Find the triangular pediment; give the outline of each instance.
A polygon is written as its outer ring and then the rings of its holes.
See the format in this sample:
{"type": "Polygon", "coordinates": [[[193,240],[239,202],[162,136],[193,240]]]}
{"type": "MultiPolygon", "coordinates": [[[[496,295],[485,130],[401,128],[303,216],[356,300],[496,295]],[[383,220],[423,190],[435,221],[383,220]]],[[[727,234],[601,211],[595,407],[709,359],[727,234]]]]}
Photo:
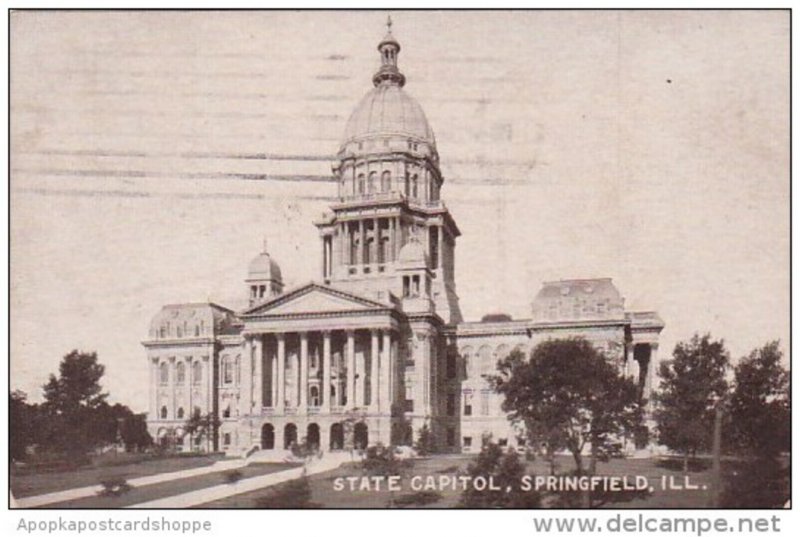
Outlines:
{"type": "Polygon", "coordinates": [[[317,284],[309,284],[284,294],[260,305],[256,305],[243,313],[247,315],[281,315],[359,311],[365,311],[388,308],[389,306],[345,292],[317,284]]]}

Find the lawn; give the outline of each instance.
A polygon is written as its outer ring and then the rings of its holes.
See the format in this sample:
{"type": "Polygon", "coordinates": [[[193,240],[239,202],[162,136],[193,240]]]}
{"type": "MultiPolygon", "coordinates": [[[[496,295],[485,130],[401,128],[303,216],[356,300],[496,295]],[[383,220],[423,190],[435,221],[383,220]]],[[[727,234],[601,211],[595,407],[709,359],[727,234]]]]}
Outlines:
{"type": "Polygon", "coordinates": [[[80,468],[73,470],[50,472],[35,472],[16,468],[12,466],[10,474],[10,486],[14,497],[20,498],[93,485],[99,485],[101,480],[110,476],[121,476],[128,480],[139,477],[206,466],[210,465],[222,459],[221,455],[195,456],[189,457],[183,456],[158,458],[147,460],[141,460],[115,465],[113,460],[98,461],[98,465],[80,468]]]}
{"type": "MultiPolygon", "coordinates": [[[[118,496],[91,496],[69,501],[46,505],[49,508],[95,508],[104,509],[126,507],[154,500],[227,483],[229,474],[233,470],[225,470],[192,477],[183,478],[146,486],[136,487],[118,496]]],[[[276,472],[296,466],[295,464],[281,463],[254,463],[237,470],[240,480],[276,472]]]]}
{"type": "MultiPolygon", "coordinates": [[[[402,492],[391,492],[385,489],[365,491],[335,490],[336,479],[363,475],[357,463],[348,464],[329,472],[308,477],[311,492],[310,503],[304,507],[347,508],[385,508],[391,505],[403,504],[405,500],[411,500],[410,476],[433,476],[454,475],[465,471],[472,457],[468,456],[439,455],[428,458],[414,460],[401,484],[402,492]]],[[[655,490],[644,498],[628,498],[601,506],[608,508],[704,508],[710,506],[711,470],[705,467],[689,473],[690,483],[701,488],[694,490],[662,490],[662,477],[672,478],[676,486],[684,484],[684,475],[681,470],[649,459],[614,459],[606,463],[598,463],[598,474],[614,476],[644,476],[655,490]],[[710,488],[703,491],[703,486],[710,488]]],[[[199,506],[203,508],[256,508],[258,500],[271,494],[270,488],[234,496],[199,506]]],[[[457,505],[462,491],[449,489],[439,491],[439,497],[428,498],[425,508],[451,508],[457,505]]],[[[549,475],[549,466],[543,461],[527,462],[527,473],[534,475],[549,475]]],[[[557,472],[568,472],[574,468],[571,457],[558,457],[557,462],[557,472]]],[[[556,499],[555,495],[549,495],[544,504],[551,504],[556,499]]],[[[421,507],[411,503],[408,507],[421,507]]]]}

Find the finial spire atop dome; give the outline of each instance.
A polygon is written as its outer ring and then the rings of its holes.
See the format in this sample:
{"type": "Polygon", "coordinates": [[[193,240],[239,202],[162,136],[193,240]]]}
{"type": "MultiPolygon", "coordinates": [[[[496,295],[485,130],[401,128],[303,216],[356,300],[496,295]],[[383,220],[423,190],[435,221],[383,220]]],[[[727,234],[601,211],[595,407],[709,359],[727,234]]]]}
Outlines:
{"type": "Polygon", "coordinates": [[[393,23],[389,14],[386,24],[387,28],[387,33],[378,45],[378,49],[381,54],[381,67],[373,77],[373,83],[376,87],[384,84],[391,85],[404,86],[405,82],[405,77],[399,70],[397,66],[397,57],[401,48],[399,43],[394,37],[392,33],[392,27],[393,23]]]}

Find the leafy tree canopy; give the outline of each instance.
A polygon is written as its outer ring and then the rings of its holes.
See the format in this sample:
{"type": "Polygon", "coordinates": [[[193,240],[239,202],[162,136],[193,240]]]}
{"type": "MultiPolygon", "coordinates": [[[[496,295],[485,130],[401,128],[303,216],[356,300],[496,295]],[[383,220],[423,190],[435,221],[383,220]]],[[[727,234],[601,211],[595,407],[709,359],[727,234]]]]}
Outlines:
{"type": "Polygon", "coordinates": [[[550,453],[566,448],[571,452],[579,473],[584,471],[582,452],[588,441],[592,444],[589,473],[594,473],[596,461],[607,457],[620,437],[636,432],[642,425],[643,415],[637,388],[632,380],[624,378],[613,364],[589,342],[582,338],[547,340],[535,346],[528,361],[522,352],[516,351],[498,363],[499,375],[488,378],[494,388],[505,397],[503,409],[510,413],[510,419],[524,424],[534,446],[545,443],[550,453]]]}
{"type": "Polygon", "coordinates": [[[782,357],[778,341],[773,341],[751,352],[749,356],[742,358],[735,368],[734,386],[729,405],[730,419],[729,423],[731,442],[738,450],[761,456],[771,457],[790,449],[790,409],[789,372],[781,365],[782,357]]]}
{"type": "Polygon", "coordinates": [[[709,449],[712,437],[715,407],[719,400],[726,395],[728,387],[725,377],[729,362],[729,355],[722,340],[714,341],[709,334],[702,336],[695,334],[688,342],[678,342],[673,352],[673,359],[661,362],[660,371],[661,383],[655,398],[657,405],[655,413],[658,432],[658,441],[672,450],[683,453],[686,467],[689,456],[700,450],[709,449]]]}

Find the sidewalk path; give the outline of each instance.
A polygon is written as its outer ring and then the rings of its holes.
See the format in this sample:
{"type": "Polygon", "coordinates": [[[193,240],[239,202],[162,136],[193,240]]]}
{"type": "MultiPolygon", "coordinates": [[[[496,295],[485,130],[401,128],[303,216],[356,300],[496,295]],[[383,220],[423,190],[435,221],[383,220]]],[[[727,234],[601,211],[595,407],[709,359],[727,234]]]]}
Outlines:
{"type": "Polygon", "coordinates": [[[271,486],[302,477],[328,471],[336,468],[346,461],[351,461],[351,456],[333,456],[327,455],[321,458],[310,461],[305,466],[245,479],[233,484],[226,484],[214,486],[131,506],[127,508],[187,508],[271,486]]]}
{"type": "MultiPolygon", "coordinates": [[[[239,468],[247,465],[250,461],[242,459],[220,461],[210,465],[189,469],[140,477],[128,480],[128,484],[134,487],[139,487],[190,477],[239,468]]],[[[83,487],[16,499],[12,498],[17,508],[31,508],[44,506],[51,504],[74,500],[89,496],[94,496],[103,489],[99,484],[83,487]]]]}

